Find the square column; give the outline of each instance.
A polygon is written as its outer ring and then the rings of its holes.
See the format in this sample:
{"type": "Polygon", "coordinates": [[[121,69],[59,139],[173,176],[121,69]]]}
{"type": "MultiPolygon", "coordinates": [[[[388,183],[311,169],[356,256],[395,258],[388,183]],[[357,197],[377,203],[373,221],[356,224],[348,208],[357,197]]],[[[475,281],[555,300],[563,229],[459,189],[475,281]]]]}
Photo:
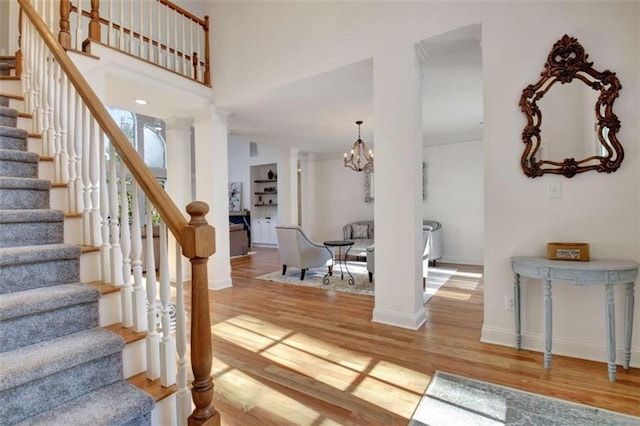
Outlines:
{"type": "Polygon", "coordinates": [[[297,173],[298,149],[282,149],[278,164],[278,224],[298,225],[298,214],[297,210],[298,202],[297,179],[297,173]]]}
{"type": "MultiPolygon", "coordinates": [[[[186,213],[186,205],[192,201],[191,180],[191,129],[192,119],[172,117],[165,120],[167,171],[167,180],[165,189],[188,221],[189,217],[186,213]]],[[[176,251],[176,242],[173,234],[169,233],[168,245],[170,280],[176,281],[176,256],[179,255],[182,259],[182,280],[191,280],[191,266],[189,260],[176,251]]]]}
{"type": "Polygon", "coordinates": [[[230,262],[228,202],[228,125],[227,120],[229,113],[211,105],[195,112],[194,116],[195,158],[195,174],[196,200],[203,201],[209,205],[210,211],[206,217],[208,223],[216,228],[216,253],[209,258],[208,269],[208,284],[210,289],[218,290],[232,286],[230,262]]]}
{"type": "Polygon", "coordinates": [[[423,305],[422,286],[422,232],[421,161],[422,157],[421,106],[421,76],[413,43],[384,46],[374,57],[374,108],[375,200],[374,204],[376,267],[375,274],[375,307],[373,313],[373,321],[411,329],[419,329],[427,320],[423,305]]]}

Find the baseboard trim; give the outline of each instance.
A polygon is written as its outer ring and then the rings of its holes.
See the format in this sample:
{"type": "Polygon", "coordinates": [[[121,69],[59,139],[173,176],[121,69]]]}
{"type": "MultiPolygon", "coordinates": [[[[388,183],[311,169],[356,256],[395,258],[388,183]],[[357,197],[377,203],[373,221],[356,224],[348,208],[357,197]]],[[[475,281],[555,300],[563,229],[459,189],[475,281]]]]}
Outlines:
{"type": "MultiPolygon", "coordinates": [[[[554,338],[552,352],[555,355],[559,355],[600,362],[607,362],[607,353],[606,342],[598,343],[554,338]]],[[[505,329],[483,326],[480,340],[484,343],[494,344],[511,347],[515,348],[515,332],[509,329],[505,329]]],[[[544,352],[544,336],[536,333],[522,333],[522,348],[528,350],[539,352],[544,352]]],[[[640,367],[640,350],[632,347],[631,354],[630,366],[636,368],[640,367]]],[[[616,351],[616,364],[621,365],[623,352],[621,346],[617,344],[616,351]]]]}
{"type": "Polygon", "coordinates": [[[428,321],[425,310],[421,307],[414,315],[409,315],[405,313],[387,310],[378,308],[374,308],[372,322],[380,323],[413,330],[417,330],[428,321]]]}
{"type": "Polygon", "coordinates": [[[482,266],[485,264],[484,263],[483,259],[467,258],[448,257],[444,257],[438,260],[437,259],[437,263],[450,263],[455,264],[476,265],[482,266]]]}
{"type": "Polygon", "coordinates": [[[217,280],[213,282],[209,282],[209,289],[214,290],[220,290],[232,287],[233,286],[231,278],[225,278],[227,279],[223,279],[217,280]]]}

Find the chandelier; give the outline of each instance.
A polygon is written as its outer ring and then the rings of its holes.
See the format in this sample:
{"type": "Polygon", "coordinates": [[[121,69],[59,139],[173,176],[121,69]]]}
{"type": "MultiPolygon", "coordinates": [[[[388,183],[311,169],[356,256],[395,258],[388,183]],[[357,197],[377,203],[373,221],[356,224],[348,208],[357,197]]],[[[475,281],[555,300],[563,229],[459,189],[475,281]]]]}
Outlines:
{"type": "Polygon", "coordinates": [[[363,121],[358,121],[354,122],[358,125],[358,138],[354,143],[350,153],[344,153],[344,163],[345,167],[348,167],[357,172],[369,170],[373,167],[373,155],[372,151],[367,149],[366,144],[361,140],[360,133],[360,127],[363,121]]]}

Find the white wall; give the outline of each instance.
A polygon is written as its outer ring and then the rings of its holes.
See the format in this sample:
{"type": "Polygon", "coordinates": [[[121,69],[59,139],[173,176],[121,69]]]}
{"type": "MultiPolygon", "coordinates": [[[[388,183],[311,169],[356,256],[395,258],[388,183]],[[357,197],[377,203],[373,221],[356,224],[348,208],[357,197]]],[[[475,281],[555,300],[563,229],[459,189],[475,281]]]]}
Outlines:
{"type": "Polygon", "coordinates": [[[423,205],[423,218],[436,220],[442,223],[443,245],[443,255],[442,262],[477,264],[483,264],[484,228],[484,163],[483,144],[481,140],[430,146],[424,148],[424,160],[427,165],[427,198],[423,205]]]}
{"type": "MultiPolygon", "coordinates": [[[[583,241],[591,243],[592,257],[638,259],[638,237],[638,102],[640,98],[638,63],[639,3],[614,2],[488,2],[342,3],[215,2],[209,5],[209,13],[213,18],[213,73],[216,83],[215,99],[228,105],[240,98],[369,57],[374,57],[381,46],[415,42],[472,23],[482,23],[485,127],[485,312],[483,336],[485,340],[512,345],[514,322],[512,313],[504,310],[504,295],[512,293],[512,275],[509,258],[515,255],[544,255],[546,242],[554,240],[583,241]],[[552,44],[566,33],[576,37],[585,47],[596,68],[615,70],[624,87],[614,109],[623,123],[619,137],[625,148],[625,160],[619,172],[608,175],[588,173],[570,179],[554,176],[532,179],[524,177],[519,164],[522,147],[520,136],[525,120],[517,105],[522,89],[537,80],[552,44]],[[546,199],[546,185],[554,180],[563,184],[563,199],[546,199]],[[358,32],[353,32],[353,22],[358,22],[358,32]]],[[[556,285],[555,312],[575,313],[574,320],[555,324],[556,351],[578,356],[605,360],[602,290],[556,285]]],[[[542,324],[534,319],[527,322],[525,346],[539,349],[542,324]]],[[[539,285],[526,283],[526,304],[529,312],[539,312],[539,285]]],[[[639,366],[640,330],[640,304],[636,304],[633,363],[639,366]]],[[[618,308],[617,323],[622,324],[622,310],[618,308]]]]}
{"type": "MultiPolygon", "coordinates": [[[[308,206],[316,211],[314,223],[305,224],[303,218],[303,228],[317,241],[321,241],[333,239],[341,239],[343,226],[351,222],[361,220],[373,220],[374,203],[364,203],[364,186],[365,174],[356,172],[343,166],[342,153],[331,156],[326,156],[322,158],[317,158],[313,165],[313,185],[311,191],[313,198],[313,206],[308,206]]],[[[304,165],[301,173],[305,173],[304,165]]],[[[303,204],[303,210],[308,209],[303,204]]]]}

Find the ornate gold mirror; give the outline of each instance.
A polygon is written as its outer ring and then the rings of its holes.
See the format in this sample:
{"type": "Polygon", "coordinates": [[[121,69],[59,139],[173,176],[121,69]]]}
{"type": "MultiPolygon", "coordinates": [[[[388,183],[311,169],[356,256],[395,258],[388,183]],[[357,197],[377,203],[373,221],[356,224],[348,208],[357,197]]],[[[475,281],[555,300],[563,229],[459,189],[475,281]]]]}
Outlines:
{"type": "Polygon", "coordinates": [[[522,169],[528,177],[535,178],[546,173],[561,174],[569,178],[576,174],[592,170],[608,173],[617,171],[624,157],[623,149],[616,136],[620,128],[620,121],[613,111],[614,100],[619,96],[621,85],[614,72],[607,70],[600,72],[594,70],[583,47],[575,38],[565,35],[552,47],[540,79],[536,84],[527,86],[523,91],[519,104],[527,119],[527,123],[522,133],[522,140],[526,145],[521,158],[522,169]],[[542,137],[542,110],[545,114],[544,137],[542,137]]]}

